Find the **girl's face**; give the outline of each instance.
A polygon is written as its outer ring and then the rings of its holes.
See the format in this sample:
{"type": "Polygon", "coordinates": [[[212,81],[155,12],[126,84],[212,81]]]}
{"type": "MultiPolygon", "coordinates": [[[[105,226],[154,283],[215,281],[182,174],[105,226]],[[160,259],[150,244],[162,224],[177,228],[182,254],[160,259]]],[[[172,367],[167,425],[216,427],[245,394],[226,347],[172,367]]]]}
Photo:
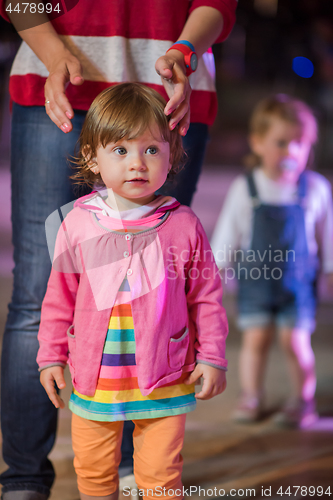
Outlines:
{"type": "Polygon", "coordinates": [[[298,177],[306,167],[312,144],[311,140],[305,135],[301,126],[284,120],[277,117],[273,117],[271,125],[266,134],[260,136],[255,134],[251,136],[250,142],[253,152],[261,158],[261,166],[268,177],[276,180],[280,179],[288,181],[297,181],[298,177]]]}
{"type": "MultiPolygon", "coordinates": [[[[155,193],[164,183],[171,167],[170,160],[170,147],[168,142],[163,141],[157,125],[148,128],[141,136],[129,140],[125,138],[115,143],[109,143],[105,148],[101,146],[97,149],[96,156],[93,160],[98,166],[92,167],[92,171],[100,174],[105,185],[112,193],[115,197],[118,206],[113,209],[125,210],[138,205],[144,205],[152,201],[155,197],[155,193]]],[[[110,192],[107,201],[112,206],[113,197],[110,192]]]]}

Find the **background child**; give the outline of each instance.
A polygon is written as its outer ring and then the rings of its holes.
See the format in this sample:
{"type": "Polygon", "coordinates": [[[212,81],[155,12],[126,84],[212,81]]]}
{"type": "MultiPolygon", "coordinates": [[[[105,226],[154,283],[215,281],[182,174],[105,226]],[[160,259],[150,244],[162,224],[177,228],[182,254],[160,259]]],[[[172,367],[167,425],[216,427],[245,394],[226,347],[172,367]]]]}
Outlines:
{"type": "Polygon", "coordinates": [[[250,123],[250,145],[254,156],[256,168],[247,175],[239,176],[232,184],[216,226],[212,241],[212,246],[218,267],[224,269],[232,262],[239,285],[238,300],[239,326],[243,331],[243,340],[239,364],[240,381],[242,392],[234,417],[241,421],[254,421],[259,418],[262,408],[264,375],[269,348],[273,339],[274,327],[278,330],[280,343],[286,356],[292,387],[292,396],[275,418],[278,423],[301,427],[309,424],[316,417],[314,396],[316,387],[315,360],[311,345],[311,334],[315,327],[316,297],[316,281],[320,265],[323,272],[329,274],[332,282],[333,262],[333,224],[331,186],[325,178],[317,173],[305,170],[312,147],[317,137],[317,124],[312,112],[306,104],[289,96],[280,94],[261,101],[254,110],[250,123]]]}
{"type": "Polygon", "coordinates": [[[170,131],[164,111],[165,102],[158,93],[140,84],[122,84],[105,90],[96,98],[88,112],[80,138],[79,170],[75,177],[88,184],[103,183],[105,189],[80,198],[65,219],[58,233],[51,274],[43,306],[39,337],[40,347],[37,360],[41,371],[41,382],[54,405],[61,408],[65,405],[57,393],[54,381],[60,390],[65,386],[63,368],[69,363],[74,388],[69,405],[73,413],[72,432],[74,459],[81,499],[96,498],[116,499],[118,494],[118,470],[123,420],[134,420],[134,470],[137,486],[143,490],[159,487],[175,490],[169,498],[181,497],[182,448],[186,413],[195,409],[195,398],[208,399],[225,390],[225,372],[227,363],[224,357],[227,326],[225,312],[221,304],[222,294],[220,278],[203,228],[191,209],[180,205],[174,198],[154,195],[170,173],[174,173],[183,153],[179,135],[176,130],[170,131]],[[202,389],[195,397],[193,384],[201,375],[204,380],[202,389]]]}

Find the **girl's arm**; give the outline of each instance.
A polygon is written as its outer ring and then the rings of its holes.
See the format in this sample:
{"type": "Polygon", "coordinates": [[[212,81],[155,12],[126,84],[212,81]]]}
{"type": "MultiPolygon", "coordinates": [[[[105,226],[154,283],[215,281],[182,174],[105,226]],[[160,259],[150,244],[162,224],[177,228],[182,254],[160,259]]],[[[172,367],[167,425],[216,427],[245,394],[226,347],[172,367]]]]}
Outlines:
{"type": "Polygon", "coordinates": [[[188,310],[191,322],[195,325],[197,334],[194,346],[197,353],[196,359],[197,363],[196,367],[186,380],[187,384],[193,383],[201,377],[204,381],[202,390],[196,394],[196,399],[209,399],[223,392],[226,387],[226,377],[227,361],[225,357],[225,343],[228,332],[228,325],[225,311],[222,305],[222,284],[206,234],[198,219],[197,224],[197,242],[187,272],[186,289],[188,310]]]}
{"type": "Polygon", "coordinates": [[[218,369],[227,369],[227,361],[225,358],[225,342],[228,332],[228,326],[225,309],[222,305],[222,288],[221,279],[207,237],[199,220],[197,220],[197,226],[196,231],[197,235],[196,242],[189,260],[185,268],[186,282],[185,289],[190,321],[196,328],[196,341],[194,346],[197,353],[196,359],[197,363],[202,363],[218,369]]]}
{"type": "Polygon", "coordinates": [[[40,370],[53,367],[55,365],[62,365],[59,367],[65,367],[68,359],[68,337],[67,333],[73,322],[77,291],[78,290],[80,274],[75,258],[75,253],[71,245],[66,225],[67,217],[59,229],[56,241],[55,250],[50,277],[48,283],[47,290],[42,304],[41,319],[40,327],[38,332],[39,348],[37,360],[40,370]]]}

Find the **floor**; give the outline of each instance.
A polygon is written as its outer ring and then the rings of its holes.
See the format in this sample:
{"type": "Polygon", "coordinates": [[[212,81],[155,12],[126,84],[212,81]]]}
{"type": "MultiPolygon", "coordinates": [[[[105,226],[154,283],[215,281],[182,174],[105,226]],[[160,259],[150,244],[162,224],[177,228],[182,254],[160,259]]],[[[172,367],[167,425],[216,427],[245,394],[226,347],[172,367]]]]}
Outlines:
{"type": "MultiPolygon", "coordinates": [[[[332,360],[333,338],[333,296],[329,294],[324,281],[320,285],[321,304],[318,315],[318,327],[313,339],[313,345],[316,356],[318,380],[317,397],[320,419],[310,428],[305,431],[279,429],[273,424],[272,415],[288,395],[289,386],[283,358],[277,345],[272,348],[266,383],[266,415],[260,422],[250,425],[241,425],[233,423],[230,418],[239,390],[237,371],[237,362],[240,344],[240,335],[235,326],[234,284],[227,287],[224,299],[230,322],[230,333],[227,344],[227,356],[229,360],[228,387],[224,394],[206,402],[199,402],[196,412],[188,414],[184,450],[184,486],[194,499],[201,497],[266,498],[276,499],[322,497],[328,499],[333,492],[333,365],[332,360]]],[[[70,412],[66,409],[60,412],[58,439],[50,456],[58,473],[50,500],[79,500],[75,476],[72,464],[73,455],[70,438],[70,412]]],[[[228,168],[213,169],[206,167],[202,176],[193,206],[194,211],[199,215],[208,234],[211,234],[226,191],[237,172],[228,168]]],[[[6,167],[0,170],[0,212],[3,216],[0,222],[0,326],[2,332],[6,314],[6,307],[11,291],[10,271],[12,266],[8,204],[9,198],[9,175],[6,167]]],[[[0,471],[5,468],[4,462],[0,460],[0,471]]],[[[70,396],[67,388],[65,398],[70,396]]]]}

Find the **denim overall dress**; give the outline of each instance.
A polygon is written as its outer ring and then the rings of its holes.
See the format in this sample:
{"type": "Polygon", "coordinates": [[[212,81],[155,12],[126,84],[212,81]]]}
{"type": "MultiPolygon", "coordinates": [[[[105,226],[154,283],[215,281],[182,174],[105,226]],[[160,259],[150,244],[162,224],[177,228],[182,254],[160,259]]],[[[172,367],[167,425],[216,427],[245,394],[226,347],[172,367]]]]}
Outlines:
{"type": "Polygon", "coordinates": [[[318,258],[309,255],[306,236],[304,203],[307,190],[307,176],[305,171],[299,178],[298,189],[298,203],[290,205],[271,205],[260,202],[252,173],[247,176],[248,187],[253,205],[253,227],[251,248],[252,252],[244,252],[241,261],[237,261],[239,288],[238,300],[239,318],[239,325],[242,329],[254,326],[261,326],[274,322],[279,326],[305,328],[311,333],[315,326],[316,298],[316,280],[318,269],[318,258]]]}

